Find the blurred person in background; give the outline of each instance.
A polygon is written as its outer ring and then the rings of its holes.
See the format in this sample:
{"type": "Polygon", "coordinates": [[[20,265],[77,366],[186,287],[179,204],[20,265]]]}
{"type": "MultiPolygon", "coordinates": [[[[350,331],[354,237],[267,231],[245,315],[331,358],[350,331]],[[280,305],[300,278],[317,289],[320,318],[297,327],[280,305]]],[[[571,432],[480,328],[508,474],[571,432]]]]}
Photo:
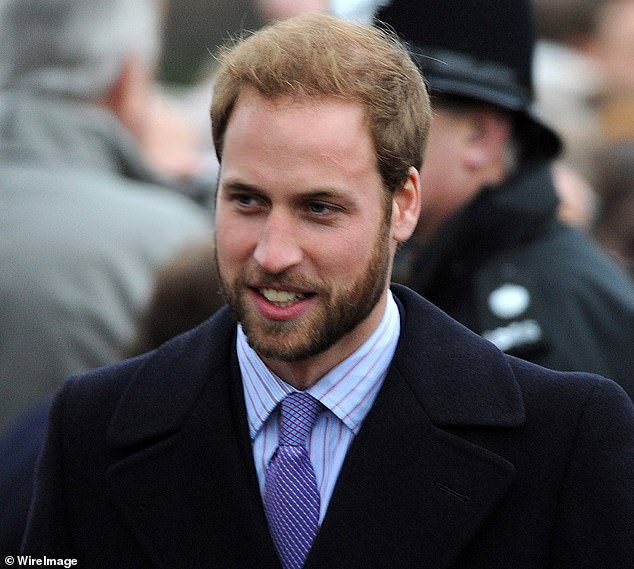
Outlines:
{"type": "Polygon", "coordinates": [[[597,153],[605,156],[602,146],[634,137],[634,0],[534,0],[540,37],[535,65],[539,108],[562,134],[566,142],[565,159],[587,176],[592,183],[596,182],[597,153]]]}
{"type": "Polygon", "coordinates": [[[584,49],[595,65],[600,77],[600,91],[598,97],[598,109],[601,127],[607,142],[613,142],[634,138],[634,0],[594,0],[589,3],[595,6],[595,11],[592,30],[584,44],[584,49]]]}
{"type": "Polygon", "coordinates": [[[434,113],[426,159],[421,174],[423,197],[421,217],[414,237],[401,250],[395,262],[394,281],[406,283],[452,316],[506,352],[555,369],[599,372],[618,381],[634,396],[634,286],[623,270],[580,232],[563,224],[559,218],[559,199],[554,186],[552,164],[559,151],[559,140],[533,113],[532,55],[535,40],[531,0],[463,2],[459,0],[395,1],[378,13],[378,19],[394,27],[411,45],[430,88],[434,113]]]}
{"type": "Polygon", "coordinates": [[[599,213],[596,221],[594,234],[601,245],[632,273],[634,264],[634,209],[632,196],[634,175],[634,84],[634,0],[594,0],[588,3],[593,9],[592,26],[582,44],[584,52],[593,64],[600,79],[599,89],[595,101],[601,133],[595,153],[595,186],[600,199],[599,213]]]}
{"type": "MultiPolygon", "coordinates": [[[[132,343],[124,348],[121,357],[131,357],[156,349],[164,342],[196,326],[208,318],[224,304],[214,258],[214,246],[211,240],[189,244],[158,271],[150,299],[138,322],[132,343]]],[[[9,555],[15,555],[19,550],[22,537],[26,524],[33,488],[33,476],[38,455],[45,438],[47,422],[52,398],[47,397],[20,416],[19,420],[0,437],[0,541],[0,558],[9,555]]]]}
{"type": "Polygon", "coordinates": [[[46,397],[20,416],[9,428],[0,435],[0,512],[0,558],[4,559],[8,555],[15,555],[19,550],[26,524],[33,491],[35,465],[45,438],[51,404],[51,397],[46,397]]]}
{"type": "Polygon", "coordinates": [[[534,57],[534,77],[536,104],[541,116],[551,124],[563,139],[564,145],[559,160],[576,170],[590,182],[594,181],[594,155],[602,140],[602,135],[596,107],[596,98],[600,90],[600,74],[584,47],[593,29],[597,4],[605,0],[532,0],[535,10],[537,40],[534,57]]]}
{"type": "Polygon", "coordinates": [[[212,240],[198,243],[193,243],[180,252],[174,259],[159,271],[148,306],[139,321],[134,340],[126,349],[124,355],[128,357],[139,355],[157,348],[162,344],[177,335],[193,328],[214,314],[224,303],[220,290],[220,283],[215,262],[215,248],[212,240]]]}
{"type": "Polygon", "coordinates": [[[564,223],[581,230],[590,233],[595,222],[597,213],[599,199],[594,188],[588,179],[577,170],[564,161],[554,160],[552,166],[553,183],[559,199],[559,204],[557,210],[557,216],[564,223]]]}
{"type": "Polygon", "coordinates": [[[602,247],[624,265],[634,279],[634,139],[605,146],[598,155],[598,175],[597,190],[601,198],[601,204],[594,228],[594,235],[602,247]]]}
{"type": "Polygon", "coordinates": [[[120,350],[133,336],[137,320],[147,302],[156,271],[190,240],[212,235],[208,212],[164,184],[167,177],[149,160],[141,143],[151,135],[154,73],[161,43],[161,6],[157,0],[0,0],[0,165],[0,412],[0,433],[22,411],[56,389],[68,375],[120,360],[120,350]]]}
{"type": "Polygon", "coordinates": [[[535,49],[533,66],[536,106],[541,117],[550,124],[563,139],[562,152],[553,163],[553,172],[556,189],[560,198],[559,215],[562,220],[587,232],[591,231],[596,215],[598,199],[593,187],[595,176],[595,153],[601,143],[602,137],[595,101],[600,85],[599,73],[582,47],[593,26],[596,0],[580,2],[576,0],[532,0],[535,8],[537,40],[535,49]]]}

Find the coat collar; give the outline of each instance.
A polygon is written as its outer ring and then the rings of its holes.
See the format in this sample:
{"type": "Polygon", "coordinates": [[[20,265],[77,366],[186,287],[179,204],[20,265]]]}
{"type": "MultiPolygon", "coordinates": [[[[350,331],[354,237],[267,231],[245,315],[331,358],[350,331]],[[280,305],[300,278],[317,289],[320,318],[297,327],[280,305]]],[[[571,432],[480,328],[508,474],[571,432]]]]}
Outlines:
{"type": "Polygon", "coordinates": [[[402,323],[401,339],[394,360],[393,365],[407,381],[414,394],[429,416],[433,423],[439,426],[489,426],[512,427],[521,425],[525,419],[523,403],[520,391],[507,357],[491,344],[449,317],[430,303],[403,286],[393,285],[393,290],[400,304],[402,323]]]}
{"type": "Polygon", "coordinates": [[[85,168],[102,172],[112,172],[132,180],[170,186],[170,181],[165,179],[148,164],[137,141],[114,114],[94,104],[79,102],[62,97],[25,92],[19,89],[11,89],[0,92],[0,157],[13,162],[33,160],[52,169],[63,167],[79,171],[85,168]]]}
{"type": "MultiPolygon", "coordinates": [[[[322,527],[307,562],[306,569],[333,567],[333,560],[351,569],[359,567],[426,566],[448,568],[504,494],[513,479],[514,467],[503,458],[450,432],[457,427],[483,426],[501,428],[520,425],[524,417],[521,397],[506,357],[409,290],[396,286],[394,290],[404,322],[400,343],[385,384],[347,456],[322,527]]],[[[136,538],[158,568],[179,565],[279,568],[268,530],[254,468],[238,367],[233,346],[235,326],[225,308],[208,322],[143,358],[111,422],[108,437],[113,462],[107,474],[110,494],[136,538]]]]}
{"type": "Polygon", "coordinates": [[[109,494],[143,549],[156,567],[216,567],[280,569],[267,526],[254,467],[238,364],[233,347],[235,328],[227,309],[222,309],[217,315],[196,329],[172,341],[157,351],[146,356],[123,396],[109,428],[107,440],[112,452],[112,463],[106,474],[109,494]]]}
{"type": "Polygon", "coordinates": [[[180,430],[188,419],[193,408],[205,389],[225,393],[228,382],[227,374],[233,351],[235,328],[226,306],[208,320],[193,330],[177,337],[156,350],[138,358],[140,362],[125,391],[112,420],[107,435],[107,443],[114,448],[123,448],[172,434],[180,430]],[[217,375],[223,380],[219,383],[209,381],[217,375]],[[152,412],[140,414],[138,409],[148,409],[152,412]]]}

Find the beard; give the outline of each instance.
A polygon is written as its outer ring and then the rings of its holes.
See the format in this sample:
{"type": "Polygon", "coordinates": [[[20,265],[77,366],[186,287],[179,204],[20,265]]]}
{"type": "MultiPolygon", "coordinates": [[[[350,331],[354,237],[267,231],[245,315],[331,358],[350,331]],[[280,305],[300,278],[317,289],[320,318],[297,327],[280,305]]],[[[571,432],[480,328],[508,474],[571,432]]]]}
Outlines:
{"type": "Polygon", "coordinates": [[[390,265],[389,238],[389,226],[384,222],[367,265],[356,279],[345,283],[313,281],[301,276],[293,269],[276,274],[256,270],[238,275],[231,283],[221,273],[216,253],[216,262],[221,283],[221,290],[237,321],[241,324],[250,345],[261,357],[275,359],[287,362],[297,362],[322,353],[354,329],[367,318],[380,299],[385,289],[390,265]],[[274,320],[265,318],[257,313],[248,297],[247,282],[257,282],[264,287],[269,283],[313,291],[316,295],[313,304],[305,314],[294,320],[274,320]]]}

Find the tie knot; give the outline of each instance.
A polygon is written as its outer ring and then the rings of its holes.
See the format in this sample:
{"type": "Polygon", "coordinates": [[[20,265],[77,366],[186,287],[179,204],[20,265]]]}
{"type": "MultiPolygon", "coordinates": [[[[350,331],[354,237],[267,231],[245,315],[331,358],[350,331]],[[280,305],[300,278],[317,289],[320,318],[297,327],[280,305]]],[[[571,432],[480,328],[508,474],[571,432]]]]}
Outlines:
{"type": "Polygon", "coordinates": [[[280,445],[295,446],[305,445],[311,430],[320,412],[320,403],[310,395],[304,392],[295,392],[284,399],[281,404],[280,417],[280,445]]]}

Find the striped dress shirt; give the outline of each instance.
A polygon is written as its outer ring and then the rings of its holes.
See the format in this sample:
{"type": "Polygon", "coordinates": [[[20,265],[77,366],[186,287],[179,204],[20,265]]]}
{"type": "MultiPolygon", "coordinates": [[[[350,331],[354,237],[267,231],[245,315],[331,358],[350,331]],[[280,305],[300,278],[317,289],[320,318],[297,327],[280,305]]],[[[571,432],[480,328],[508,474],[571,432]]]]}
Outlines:
{"type": "MultiPolygon", "coordinates": [[[[331,370],[306,391],[320,401],[324,408],[313,427],[308,446],[321,497],[320,524],[323,520],[348,448],[359,431],[382,385],[396,349],[400,333],[400,315],[390,291],[385,312],[379,325],[369,338],[351,355],[331,370]]],[[[243,384],[249,429],[261,493],[263,497],[266,468],[278,445],[278,404],[288,395],[297,390],[272,372],[249,345],[242,328],[238,326],[237,351],[243,384]]]]}

